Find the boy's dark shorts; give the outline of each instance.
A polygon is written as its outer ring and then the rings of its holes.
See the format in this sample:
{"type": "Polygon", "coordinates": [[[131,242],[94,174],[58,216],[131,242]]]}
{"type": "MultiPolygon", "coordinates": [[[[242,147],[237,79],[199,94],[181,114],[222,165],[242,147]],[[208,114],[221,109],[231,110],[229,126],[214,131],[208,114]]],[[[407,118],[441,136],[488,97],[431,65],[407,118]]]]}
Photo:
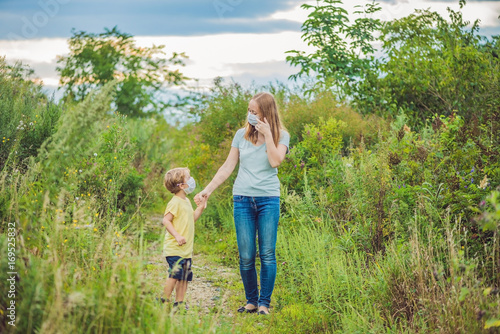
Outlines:
{"type": "Polygon", "coordinates": [[[192,281],[193,276],[191,268],[191,264],[192,262],[191,258],[184,258],[177,256],[167,256],[166,259],[168,263],[169,267],[169,278],[173,278],[179,280],[188,281],[192,281]]]}

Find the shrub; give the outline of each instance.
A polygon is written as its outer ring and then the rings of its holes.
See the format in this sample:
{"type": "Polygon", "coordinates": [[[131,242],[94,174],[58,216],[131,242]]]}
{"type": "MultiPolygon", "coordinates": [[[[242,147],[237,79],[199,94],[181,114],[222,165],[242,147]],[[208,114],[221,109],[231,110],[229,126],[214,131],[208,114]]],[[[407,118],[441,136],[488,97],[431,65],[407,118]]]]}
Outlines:
{"type": "Polygon", "coordinates": [[[6,64],[5,57],[0,57],[0,138],[2,142],[0,146],[0,170],[4,170],[8,164],[12,172],[25,172],[30,157],[36,157],[37,153],[43,142],[49,138],[56,130],[56,125],[63,109],[42,92],[42,86],[30,80],[33,71],[19,63],[12,66],[6,64]]]}

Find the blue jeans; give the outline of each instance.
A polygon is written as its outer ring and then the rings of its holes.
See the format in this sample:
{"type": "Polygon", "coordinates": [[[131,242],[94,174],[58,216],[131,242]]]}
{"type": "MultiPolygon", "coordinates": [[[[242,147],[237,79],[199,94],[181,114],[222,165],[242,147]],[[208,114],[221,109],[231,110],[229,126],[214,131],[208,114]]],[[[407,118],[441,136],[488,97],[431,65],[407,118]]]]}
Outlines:
{"type": "Polygon", "coordinates": [[[233,195],[234,211],[234,216],[239,254],[239,259],[240,271],[246,295],[247,304],[269,307],[271,301],[271,297],[274,287],[277,269],[275,251],[276,245],[278,224],[280,211],[280,197],[252,197],[233,195]],[[261,287],[259,295],[255,263],[256,253],[256,238],[258,234],[259,253],[261,262],[260,281],[261,287]]]}

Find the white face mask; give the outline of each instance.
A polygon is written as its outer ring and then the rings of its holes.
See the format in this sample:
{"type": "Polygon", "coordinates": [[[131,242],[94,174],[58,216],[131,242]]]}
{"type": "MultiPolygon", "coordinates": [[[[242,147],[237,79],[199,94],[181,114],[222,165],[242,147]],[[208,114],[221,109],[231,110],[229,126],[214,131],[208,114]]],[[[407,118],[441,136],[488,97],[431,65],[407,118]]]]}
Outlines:
{"type": "Polygon", "coordinates": [[[255,115],[249,112],[247,118],[248,123],[254,126],[256,126],[258,123],[259,118],[255,115]]]}
{"type": "Polygon", "coordinates": [[[193,177],[189,177],[191,178],[187,181],[188,188],[184,189],[184,192],[187,194],[191,194],[189,193],[193,192],[196,187],[196,183],[193,177]]]}

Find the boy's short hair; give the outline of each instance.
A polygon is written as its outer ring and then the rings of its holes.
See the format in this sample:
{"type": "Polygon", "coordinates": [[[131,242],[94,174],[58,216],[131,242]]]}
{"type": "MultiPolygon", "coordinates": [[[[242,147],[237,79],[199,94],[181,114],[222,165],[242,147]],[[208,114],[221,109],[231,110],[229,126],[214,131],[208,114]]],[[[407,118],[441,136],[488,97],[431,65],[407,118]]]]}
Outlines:
{"type": "Polygon", "coordinates": [[[186,174],[187,173],[185,172],[190,170],[186,167],[183,167],[179,168],[175,168],[170,170],[165,174],[164,181],[164,185],[168,191],[174,194],[180,191],[182,188],[179,187],[180,184],[184,183],[184,179],[186,174]]]}

